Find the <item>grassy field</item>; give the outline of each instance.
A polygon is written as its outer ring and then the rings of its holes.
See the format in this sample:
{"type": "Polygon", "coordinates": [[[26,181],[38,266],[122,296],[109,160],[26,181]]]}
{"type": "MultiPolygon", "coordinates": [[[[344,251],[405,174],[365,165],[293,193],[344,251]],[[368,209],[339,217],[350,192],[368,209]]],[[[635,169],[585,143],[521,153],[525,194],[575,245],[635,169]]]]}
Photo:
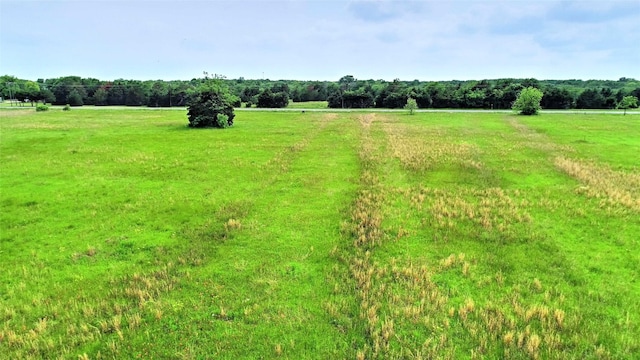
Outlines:
{"type": "Polygon", "coordinates": [[[182,359],[216,358],[421,359],[497,358],[518,359],[632,358],[640,353],[640,116],[547,114],[535,117],[490,113],[316,113],[238,112],[234,127],[224,131],[187,129],[185,112],[170,110],[56,110],[40,113],[27,109],[0,112],[0,359],[48,358],[89,359],[109,358],[182,359]]]}
{"type": "Polygon", "coordinates": [[[288,108],[312,109],[327,109],[328,105],[327,101],[319,101],[299,102],[295,102],[291,101],[288,106],[288,108]]]}

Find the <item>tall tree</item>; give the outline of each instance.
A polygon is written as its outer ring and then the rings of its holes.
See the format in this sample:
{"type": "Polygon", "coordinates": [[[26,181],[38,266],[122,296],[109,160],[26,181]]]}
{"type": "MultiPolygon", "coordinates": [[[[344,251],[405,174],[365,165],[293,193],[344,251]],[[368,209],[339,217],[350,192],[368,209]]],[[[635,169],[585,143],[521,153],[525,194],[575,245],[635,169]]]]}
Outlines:
{"type": "Polygon", "coordinates": [[[147,105],[151,107],[164,107],[169,106],[169,88],[166,82],[162,81],[155,81],[151,87],[148,99],[147,105]]]}
{"type": "Polygon", "coordinates": [[[69,92],[69,93],[66,100],[67,100],[67,104],[71,105],[72,106],[80,106],[84,105],[82,97],[78,89],[74,88],[69,92]]]}
{"type": "Polygon", "coordinates": [[[45,87],[41,87],[40,94],[38,95],[38,99],[42,101],[44,103],[52,103],[56,100],[55,96],[52,91],[45,87]]]}
{"type": "Polygon", "coordinates": [[[543,97],[541,103],[542,108],[549,109],[570,109],[573,105],[574,99],[570,92],[564,88],[560,88],[552,86],[546,86],[543,97]]]}
{"type": "Polygon", "coordinates": [[[94,105],[99,106],[109,105],[108,104],[108,93],[105,87],[100,87],[100,88],[96,90],[93,96],[93,101],[94,105]]]}
{"type": "Polygon", "coordinates": [[[50,87],[56,98],[55,104],[59,105],[63,105],[68,103],[68,97],[72,90],[75,90],[82,100],[83,104],[87,94],[84,86],[82,83],[82,78],[77,76],[68,76],[66,77],[58,78],[51,81],[50,87]]]}
{"type": "Polygon", "coordinates": [[[108,94],[108,105],[125,105],[126,95],[125,83],[121,80],[117,80],[112,83],[108,84],[106,87],[108,94]]]}
{"type": "Polygon", "coordinates": [[[31,102],[32,106],[37,102],[40,92],[40,85],[36,82],[30,81],[26,80],[28,81],[23,81],[19,82],[17,87],[15,87],[15,91],[14,95],[16,99],[17,99],[21,102],[25,102],[27,101],[31,102]]]}
{"type": "Polygon", "coordinates": [[[577,108],[582,109],[600,109],[604,107],[604,98],[601,93],[601,92],[595,89],[586,89],[577,97],[576,104],[577,108]]]}
{"type": "Polygon", "coordinates": [[[138,81],[130,81],[127,87],[125,105],[130,106],[141,106],[147,104],[147,97],[146,92],[142,83],[138,81]]]}

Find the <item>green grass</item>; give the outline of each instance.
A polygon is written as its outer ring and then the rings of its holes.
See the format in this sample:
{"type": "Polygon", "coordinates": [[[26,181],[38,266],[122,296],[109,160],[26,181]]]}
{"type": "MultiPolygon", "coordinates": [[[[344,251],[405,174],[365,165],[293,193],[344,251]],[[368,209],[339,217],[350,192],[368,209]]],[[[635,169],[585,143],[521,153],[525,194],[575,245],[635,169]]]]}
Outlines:
{"type": "Polygon", "coordinates": [[[635,115],[555,114],[527,117],[496,113],[336,113],[238,112],[234,127],[226,130],[190,130],[182,110],[74,109],[70,111],[0,110],[0,260],[0,357],[15,358],[433,358],[633,358],[640,350],[640,253],[637,249],[640,236],[640,123],[635,115]]]}
{"type": "Polygon", "coordinates": [[[298,109],[296,108],[305,109],[326,109],[328,108],[327,101],[317,101],[299,102],[295,102],[291,101],[288,106],[287,108],[291,108],[298,109]]]}

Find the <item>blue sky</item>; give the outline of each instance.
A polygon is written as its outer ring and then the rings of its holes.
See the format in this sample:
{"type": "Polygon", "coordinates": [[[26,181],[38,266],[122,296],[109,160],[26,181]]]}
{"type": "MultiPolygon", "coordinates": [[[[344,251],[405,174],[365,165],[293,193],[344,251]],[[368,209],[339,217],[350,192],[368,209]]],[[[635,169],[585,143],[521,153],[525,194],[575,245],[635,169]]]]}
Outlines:
{"type": "Polygon", "coordinates": [[[0,72],[31,80],[70,75],[103,79],[189,79],[202,76],[203,70],[229,77],[313,80],[336,80],[347,73],[361,79],[443,80],[490,79],[507,77],[549,79],[616,79],[622,77],[640,78],[640,1],[558,1],[554,0],[506,1],[457,0],[417,1],[239,0],[235,1],[179,0],[166,1],[132,0],[122,1],[0,0],[0,72]]]}

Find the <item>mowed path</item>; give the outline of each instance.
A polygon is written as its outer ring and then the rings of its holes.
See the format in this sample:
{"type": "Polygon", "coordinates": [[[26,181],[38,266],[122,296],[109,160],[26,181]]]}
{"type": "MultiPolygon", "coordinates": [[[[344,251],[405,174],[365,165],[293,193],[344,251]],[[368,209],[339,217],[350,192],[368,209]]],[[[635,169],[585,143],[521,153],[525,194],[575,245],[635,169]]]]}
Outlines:
{"type": "Polygon", "coordinates": [[[352,119],[334,114],[309,114],[300,120],[312,123],[312,127],[301,135],[297,130],[289,143],[280,143],[269,160],[256,166],[252,188],[243,199],[234,199],[233,202],[249,204],[246,213],[236,220],[242,224],[232,237],[216,247],[215,252],[206,256],[206,263],[194,273],[191,283],[203,285],[197,290],[199,296],[187,300],[177,296],[184,309],[174,316],[188,318],[193,309],[207,313],[208,318],[191,322],[171,340],[172,334],[156,334],[169,343],[188,338],[188,345],[174,350],[187,357],[207,356],[229,358],[258,358],[281,354],[305,354],[318,358],[340,358],[350,352],[351,342],[344,329],[337,328],[326,310],[334,293],[333,284],[327,281],[336,263],[330,254],[342,242],[341,225],[348,213],[356,187],[358,167],[356,154],[357,136],[352,119]]]}

